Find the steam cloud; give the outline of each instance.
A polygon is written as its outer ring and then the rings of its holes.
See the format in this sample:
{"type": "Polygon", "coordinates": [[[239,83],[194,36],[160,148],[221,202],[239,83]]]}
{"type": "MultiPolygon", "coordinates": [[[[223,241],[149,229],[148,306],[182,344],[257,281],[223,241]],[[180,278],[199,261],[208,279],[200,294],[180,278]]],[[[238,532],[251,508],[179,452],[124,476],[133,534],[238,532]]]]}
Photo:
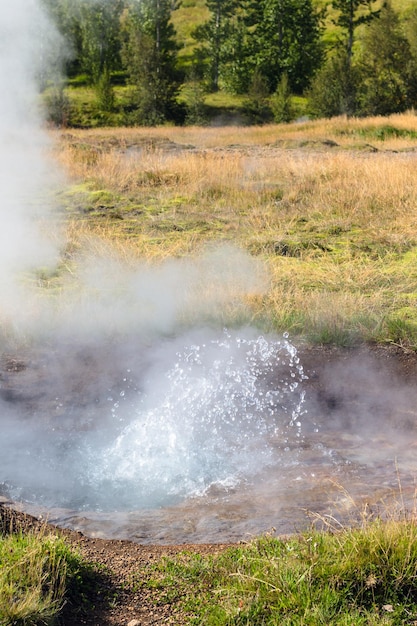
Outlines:
{"type": "MultiPolygon", "coordinates": [[[[176,361],[164,337],[177,333],[179,345],[190,340],[184,329],[224,322],[237,313],[245,316],[245,295],[263,293],[268,283],[264,266],[231,245],[210,247],[197,258],[186,260],[170,260],[153,267],[144,263],[132,268],[113,251],[82,251],[77,261],[77,269],[62,279],[61,292],[50,296],[37,285],[36,272],[45,267],[52,269],[58,263],[63,243],[51,199],[56,185],[62,181],[62,173],[54,170],[49,159],[51,139],[45,128],[40,103],[39,86],[56,68],[63,43],[38,1],[16,0],[4,13],[0,26],[0,80],[6,88],[0,100],[0,180],[2,191],[0,241],[0,328],[13,329],[15,338],[30,338],[31,351],[17,341],[17,361],[7,362],[4,331],[0,393],[0,417],[4,452],[0,457],[0,492],[19,494],[19,487],[26,486],[25,498],[68,487],[68,480],[80,485],[83,476],[68,471],[59,479],[60,467],[84,466],[89,454],[96,458],[105,427],[116,438],[120,428],[136,417],[144,372],[151,370],[156,357],[162,364],[147,383],[147,395],[158,398],[158,385],[166,384],[164,363],[176,361]],[[123,389],[129,397],[128,411],[117,412],[113,398],[123,389]],[[80,443],[84,430],[90,434],[80,443]]],[[[222,380],[222,368],[231,367],[225,357],[218,376],[222,380]]]]}
{"type": "Polygon", "coordinates": [[[5,87],[0,100],[0,182],[2,191],[0,241],[0,265],[1,321],[12,321],[15,329],[43,337],[53,329],[62,334],[76,334],[82,337],[136,329],[141,332],[161,331],[169,332],[179,323],[196,319],[203,310],[206,317],[224,314],[227,309],[247,292],[257,293],[266,287],[262,269],[242,252],[229,247],[209,251],[199,259],[190,261],[169,261],[153,269],[145,265],[129,270],[120,259],[103,255],[86,255],[79,259],[79,272],[68,280],[62,296],[46,302],[36,291],[36,269],[53,266],[58,260],[60,243],[58,220],[54,219],[51,193],[63,173],[54,170],[48,157],[51,140],[44,128],[39,96],[39,84],[56,71],[64,45],[38,0],[15,0],[3,13],[0,28],[0,80],[5,87]]]}
{"type": "Polygon", "coordinates": [[[3,9],[0,24],[0,79],[2,86],[0,102],[0,187],[1,191],[0,212],[0,270],[1,314],[16,319],[27,305],[28,292],[22,289],[22,273],[41,265],[49,265],[56,259],[57,251],[55,244],[43,234],[41,228],[42,218],[49,216],[48,190],[53,182],[50,167],[43,155],[49,146],[49,139],[42,127],[42,119],[38,95],[38,83],[47,70],[46,65],[52,57],[52,46],[58,42],[59,38],[38,3],[30,0],[16,0],[3,9]]]}

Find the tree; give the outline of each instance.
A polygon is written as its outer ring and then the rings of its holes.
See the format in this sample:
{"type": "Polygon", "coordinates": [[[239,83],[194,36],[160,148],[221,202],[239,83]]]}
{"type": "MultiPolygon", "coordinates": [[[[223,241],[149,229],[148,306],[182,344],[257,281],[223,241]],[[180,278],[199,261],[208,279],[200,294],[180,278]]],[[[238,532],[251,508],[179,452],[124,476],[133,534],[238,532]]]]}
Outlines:
{"type": "Polygon", "coordinates": [[[294,119],[294,112],[291,97],[291,92],[289,87],[288,76],[284,73],[281,78],[276,90],[271,99],[270,105],[272,110],[275,122],[280,123],[288,123],[294,119]]]}
{"type": "Polygon", "coordinates": [[[209,0],[205,1],[211,12],[211,19],[195,31],[195,37],[205,46],[213,90],[217,89],[221,79],[225,86],[238,93],[243,93],[249,90],[256,76],[262,76],[266,81],[270,92],[274,92],[282,76],[286,72],[291,88],[300,93],[308,84],[321,63],[323,54],[321,40],[322,26],[322,13],[315,10],[311,0],[209,0]]]}
{"type": "MultiPolygon", "coordinates": [[[[323,51],[321,40],[322,29],[321,25],[323,15],[314,9],[311,0],[262,0],[261,20],[255,26],[254,33],[256,66],[258,71],[267,79],[270,91],[275,91],[283,75],[287,75],[290,88],[294,91],[300,93],[308,86],[314,74],[322,63],[323,51]]],[[[259,8],[255,8],[257,15],[259,15],[259,8]]]]}
{"type": "Polygon", "coordinates": [[[358,106],[358,113],[365,115],[383,115],[406,110],[410,104],[408,87],[410,74],[410,61],[411,55],[410,46],[403,32],[398,15],[393,9],[391,5],[387,2],[381,10],[379,16],[368,25],[361,39],[362,51],[359,63],[361,78],[359,85],[358,106]]]}
{"type": "Polygon", "coordinates": [[[227,43],[233,31],[232,23],[232,19],[238,6],[238,0],[206,0],[206,5],[211,14],[209,20],[195,29],[193,36],[199,43],[203,45],[208,66],[210,81],[210,87],[213,91],[217,91],[219,87],[219,83],[222,67],[227,58],[227,43]]]}
{"type": "Polygon", "coordinates": [[[124,5],[123,0],[113,0],[109,2],[105,0],[95,0],[89,2],[81,1],[80,10],[81,56],[82,67],[89,77],[96,90],[101,108],[105,111],[109,111],[113,108],[114,97],[111,85],[111,72],[120,66],[120,16],[124,5]]]}
{"type": "Polygon", "coordinates": [[[403,15],[403,21],[402,23],[403,29],[410,47],[410,53],[411,55],[409,63],[408,88],[408,95],[411,106],[416,106],[417,102],[417,4],[413,3],[408,10],[403,15]]]}
{"type": "Polygon", "coordinates": [[[411,53],[414,58],[417,58],[417,4],[413,3],[405,13],[404,16],[404,22],[403,26],[405,34],[409,43],[411,53]]]}
{"type": "Polygon", "coordinates": [[[261,124],[271,120],[271,112],[268,99],[269,95],[269,91],[267,81],[259,72],[255,71],[248,91],[248,96],[244,104],[244,110],[251,123],[261,124]]]}
{"type": "Polygon", "coordinates": [[[43,5],[45,6],[56,27],[63,37],[67,47],[65,60],[67,73],[71,76],[76,74],[81,71],[82,46],[80,24],[80,14],[81,0],[41,0],[43,5]]]}
{"type": "Polygon", "coordinates": [[[123,16],[123,25],[124,41],[122,51],[122,57],[131,81],[134,85],[136,94],[135,101],[136,109],[135,116],[138,123],[146,125],[155,125],[168,120],[174,120],[178,114],[176,99],[180,82],[176,64],[178,46],[175,40],[175,31],[171,21],[171,12],[178,6],[170,0],[131,0],[128,7],[123,16]]]}
{"type": "Polygon", "coordinates": [[[340,82],[343,87],[343,96],[341,102],[341,109],[338,113],[354,114],[356,103],[356,77],[352,67],[355,38],[355,32],[360,25],[367,24],[373,19],[378,16],[379,11],[372,9],[372,4],[377,0],[332,0],[332,7],[339,12],[338,16],[335,20],[335,24],[341,28],[343,35],[338,47],[337,57],[343,61],[339,68],[345,74],[339,78],[340,82]]]}
{"type": "Polygon", "coordinates": [[[351,114],[356,108],[356,90],[358,81],[356,69],[352,67],[347,57],[346,51],[339,47],[335,53],[326,60],[326,62],[315,77],[308,91],[309,113],[312,117],[318,118],[323,117],[331,117],[343,114],[351,114]]]}
{"type": "Polygon", "coordinates": [[[344,32],[344,45],[346,52],[347,63],[349,68],[352,62],[355,31],[361,24],[369,23],[373,18],[377,16],[379,12],[372,9],[372,5],[376,0],[332,0],[332,6],[339,14],[334,23],[339,26],[344,32]]]}
{"type": "Polygon", "coordinates": [[[256,67],[253,51],[253,40],[251,31],[246,22],[244,13],[238,12],[229,23],[229,34],[223,45],[222,52],[222,60],[221,73],[225,88],[233,93],[240,94],[248,93],[253,82],[253,77],[256,67]]]}

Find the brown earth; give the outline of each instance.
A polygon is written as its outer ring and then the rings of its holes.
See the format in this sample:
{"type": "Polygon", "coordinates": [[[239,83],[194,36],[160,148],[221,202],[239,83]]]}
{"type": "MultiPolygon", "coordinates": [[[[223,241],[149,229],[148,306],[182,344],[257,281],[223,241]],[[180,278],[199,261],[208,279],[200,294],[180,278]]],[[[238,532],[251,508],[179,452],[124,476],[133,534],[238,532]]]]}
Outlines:
{"type": "MultiPolygon", "coordinates": [[[[182,613],[177,604],[158,597],[158,590],[147,589],[144,583],[149,576],[151,566],[164,556],[173,556],[183,551],[206,554],[218,552],[228,547],[224,544],[167,546],[143,545],[126,541],[89,538],[78,532],[51,527],[51,531],[60,535],[88,561],[94,564],[95,572],[94,581],[83,593],[83,602],[68,604],[64,607],[60,622],[62,626],[86,625],[91,626],[135,626],[163,624],[172,624],[179,625],[187,623],[187,616],[182,613]]],[[[417,369],[417,354],[397,346],[376,346],[371,348],[372,355],[384,363],[396,378],[400,377],[405,382],[413,384],[416,379],[417,369]]],[[[20,529],[25,532],[44,527],[44,523],[24,513],[13,511],[6,505],[0,503],[0,531],[7,532],[14,529],[20,529]]],[[[337,352],[337,360],[341,358],[340,350],[325,349],[321,352],[323,362],[331,363],[337,352]]],[[[313,347],[312,352],[316,358],[319,350],[313,347]]]]}

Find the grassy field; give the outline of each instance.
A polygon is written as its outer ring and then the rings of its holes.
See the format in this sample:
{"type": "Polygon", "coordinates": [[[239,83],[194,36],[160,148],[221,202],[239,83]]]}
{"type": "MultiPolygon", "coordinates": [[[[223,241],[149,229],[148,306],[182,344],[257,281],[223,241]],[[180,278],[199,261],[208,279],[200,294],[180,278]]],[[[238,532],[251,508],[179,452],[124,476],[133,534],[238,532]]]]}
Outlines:
{"type": "Polygon", "coordinates": [[[352,344],[365,341],[392,342],[414,350],[417,346],[417,291],[416,280],[417,240],[417,187],[415,183],[415,151],[417,147],[417,118],[413,113],[386,118],[344,119],[258,127],[119,129],[62,132],[57,137],[56,155],[70,181],[59,197],[68,226],[69,242],[65,257],[76,265],[77,251],[87,242],[105,246],[129,265],[139,260],[155,265],[171,258],[197,258],[208,245],[231,244],[261,262],[268,289],[245,294],[245,319],[229,310],[227,324],[246,322],[318,343],[352,344]]]}

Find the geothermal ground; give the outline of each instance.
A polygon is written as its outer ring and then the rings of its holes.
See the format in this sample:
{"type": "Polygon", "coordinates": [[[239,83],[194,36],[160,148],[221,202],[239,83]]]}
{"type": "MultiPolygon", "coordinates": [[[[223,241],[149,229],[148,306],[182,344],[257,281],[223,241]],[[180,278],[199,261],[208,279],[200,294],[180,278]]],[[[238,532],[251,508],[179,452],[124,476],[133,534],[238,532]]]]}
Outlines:
{"type": "MultiPolygon", "coordinates": [[[[399,348],[375,346],[353,350],[302,348],[299,352],[307,378],[305,382],[307,398],[314,397],[308,408],[315,411],[323,445],[330,449],[329,438],[335,443],[339,439],[338,464],[340,469],[342,450],[349,458],[349,483],[340,498],[340,491],[333,483],[333,466],[326,464],[314,488],[321,516],[330,505],[332,513],[350,520],[361,513],[365,505],[372,511],[384,512],[384,507],[414,507],[414,470],[406,451],[413,452],[416,438],[415,427],[415,392],[412,388],[417,372],[417,356],[413,353],[406,353],[399,348]],[[377,458],[366,470],[361,483],[359,469],[365,462],[363,456],[377,458]],[[324,508],[323,493],[327,495],[324,508]]],[[[100,531],[87,524],[88,534],[70,529],[57,529],[91,561],[97,564],[99,573],[97,581],[87,592],[89,609],[80,611],[80,607],[67,607],[63,624],[92,624],[103,626],[121,624],[179,624],[187,622],[171,603],[158,603],[158,593],[130,583],[134,573],[146,578],[147,566],[163,555],[171,555],[183,549],[203,553],[221,550],[228,542],[221,539],[210,543],[201,542],[184,517],[179,545],[159,538],[158,545],[153,545],[149,536],[145,544],[124,540],[99,538],[100,531]]],[[[37,378],[27,359],[9,356],[2,361],[2,398],[7,403],[34,406],[40,404],[35,392],[37,378]],[[34,385],[26,385],[30,379],[34,385]]],[[[298,531],[303,525],[318,521],[314,517],[314,499],[309,501],[310,523],[305,515],[306,504],[298,496],[284,513],[293,512],[295,521],[283,527],[278,516],[275,520],[277,530],[298,531]]],[[[230,541],[248,540],[250,534],[242,532],[240,538],[237,531],[244,517],[245,499],[238,506],[231,494],[236,518],[229,519],[230,541]]],[[[21,511],[28,508],[17,504],[16,522],[27,528],[39,523],[21,511]]],[[[259,491],[274,490],[274,480],[269,484],[259,484],[259,491]]],[[[177,514],[190,515],[190,506],[178,510],[177,514]]],[[[9,509],[2,508],[2,515],[9,516],[9,509]]],[[[209,508],[217,509],[214,498],[209,508]]],[[[264,527],[263,532],[271,531],[271,527],[264,527]]],[[[219,508],[225,509],[224,499],[219,508]]]]}

